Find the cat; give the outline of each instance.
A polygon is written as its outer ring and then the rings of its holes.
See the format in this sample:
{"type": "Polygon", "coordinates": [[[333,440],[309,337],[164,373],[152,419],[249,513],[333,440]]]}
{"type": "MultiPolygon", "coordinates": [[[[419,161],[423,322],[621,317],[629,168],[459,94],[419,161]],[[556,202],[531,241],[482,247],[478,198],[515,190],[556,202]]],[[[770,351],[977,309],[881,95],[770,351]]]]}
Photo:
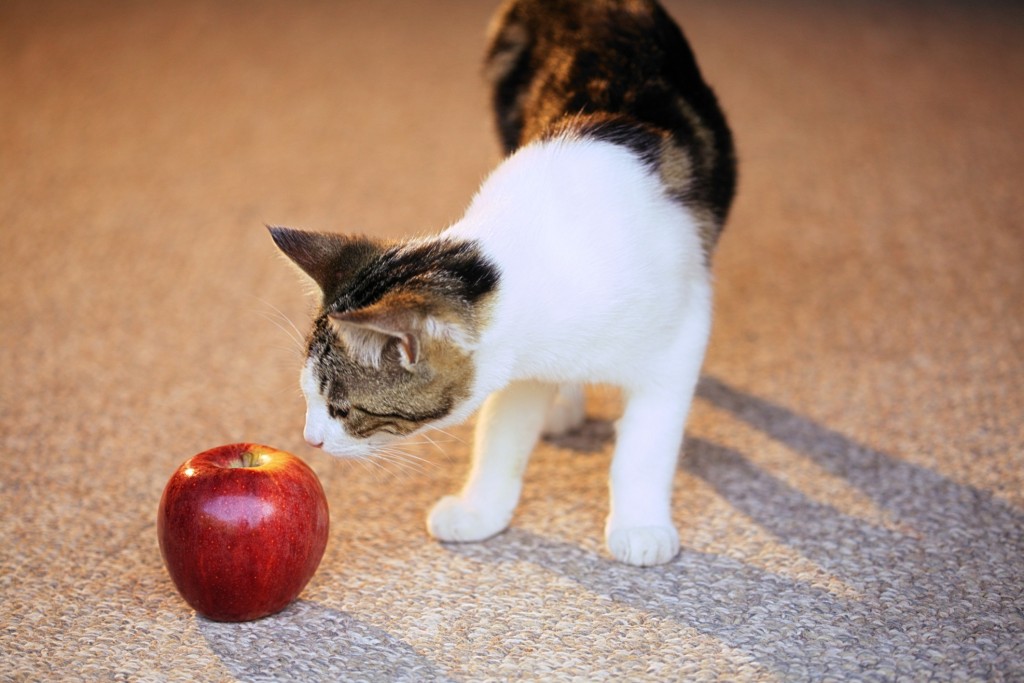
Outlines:
{"type": "Polygon", "coordinates": [[[583,384],[598,383],[620,386],[624,400],[610,471],[610,509],[604,533],[608,552],[621,562],[644,567],[668,562],[678,554],[679,536],[672,520],[672,486],[686,421],[710,333],[712,300],[711,257],[735,193],[736,164],[730,128],[679,27],[655,0],[513,0],[501,6],[492,23],[485,65],[492,89],[496,125],[506,157],[483,182],[462,219],[432,237],[390,242],[353,236],[270,227],[275,244],[318,285],[323,301],[313,323],[300,382],[307,403],[305,439],[337,456],[362,457],[411,434],[464,421],[479,409],[470,472],[460,493],[442,498],[428,514],[428,532],[441,541],[480,541],[506,530],[519,499],[524,467],[542,431],[568,431],[583,422],[583,384]]]}

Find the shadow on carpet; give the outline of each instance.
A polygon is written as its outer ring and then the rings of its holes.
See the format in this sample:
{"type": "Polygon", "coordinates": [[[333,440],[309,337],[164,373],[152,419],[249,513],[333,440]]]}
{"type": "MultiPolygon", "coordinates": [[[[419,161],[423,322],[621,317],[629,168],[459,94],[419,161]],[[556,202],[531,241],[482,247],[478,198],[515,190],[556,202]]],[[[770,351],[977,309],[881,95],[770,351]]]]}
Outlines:
{"type": "MultiPolygon", "coordinates": [[[[777,404],[740,391],[715,378],[703,378],[697,397],[730,413],[856,487],[891,515],[899,531],[864,521],[811,498],[755,465],[742,453],[701,438],[689,438],[679,466],[706,482],[726,501],[782,542],[850,587],[843,595],[724,556],[686,549],[668,566],[642,569],[621,565],[569,543],[515,528],[485,543],[444,545],[448,552],[484,565],[529,562],[581,586],[596,596],[696,630],[750,656],[758,665],[787,679],[811,679],[869,671],[881,679],[942,677],[999,680],[1024,674],[1024,532],[1024,515],[985,492],[955,482],[857,442],[777,404]]],[[[401,639],[346,614],[302,600],[279,615],[258,622],[227,626],[197,618],[198,628],[233,676],[246,681],[296,679],[451,680],[441,667],[401,639]]],[[[574,450],[589,451],[613,438],[611,423],[590,420],[581,435],[562,444],[574,450]]]]}
{"type": "Polygon", "coordinates": [[[726,557],[684,549],[672,564],[643,570],[615,564],[575,546],[516,529],[480,545],[449,546],[450,551],[483,562],[532,562],[582,585],[589,591],[702,632],[754,657],[759,664],[788,677],[813,678],[858,667],[886,678],[927,676],[941,670],[943,676],[996,679],[1024,669],[1024,515],[988,493],[955,482],[857,442],[774,403],[736,390],[714,377],[703,378],[697,395],[800,453],[830,473],[844,478],[892,516],[904,533],[871,524],[812,499],[752,463],[743,453],[697,438],[689,439],[680,466],[711,485],[726,501],[777,538],[848,585],[853,593],[845,597],[726,557]]]}

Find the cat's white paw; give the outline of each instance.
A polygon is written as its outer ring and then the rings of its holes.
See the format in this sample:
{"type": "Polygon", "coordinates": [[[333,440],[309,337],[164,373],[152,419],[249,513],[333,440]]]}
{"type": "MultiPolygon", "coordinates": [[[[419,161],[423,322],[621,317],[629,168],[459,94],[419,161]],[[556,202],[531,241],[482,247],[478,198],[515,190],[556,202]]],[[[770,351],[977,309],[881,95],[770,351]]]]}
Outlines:
{"type": "Polygon", "coordinates": [[[607,530],[606,543],[609,551],[618,561],[635,566],[650,566],[664,564],[670,561],[679,553],[679,538],[676,529],[671,526],[641,526],[607,530]]]}
{"type": "Polygon", "coordinates": [[[570,386],[561,386],[555,398],[548,409],[543,427],[543,435],[549,437],[559,437],[571,432],[583,425],[585,418],[585,399],[583,388],[579,386],[574,385],[570,386]]]}
{"type": "Polygon", "coordinates": [[[458,496],[446,496],[437,503],[428,515],[427,526],[429,534],[440,541],[455,542],[472,542],[485,540],[505,530],[511,520],[511,513],[504,513],[496,508],[482,508],[472,505],[458,496]]]}

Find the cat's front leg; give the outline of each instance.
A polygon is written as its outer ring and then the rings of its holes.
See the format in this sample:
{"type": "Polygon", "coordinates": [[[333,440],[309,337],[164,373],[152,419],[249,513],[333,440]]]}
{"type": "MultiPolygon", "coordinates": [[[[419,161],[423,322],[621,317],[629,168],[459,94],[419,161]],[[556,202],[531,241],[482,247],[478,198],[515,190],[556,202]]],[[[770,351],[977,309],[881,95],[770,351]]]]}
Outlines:
{"type": "Polygon", "coordinates": [[[611,508],[605,529],[607,549],[620,562],[638,566],[649,566],[670,562],[678,554],[679,538],[671,516],[672,489],[689,401],[655,392],[628,396],[625,412],[619,423],[609,482],[611,498],[611,508]]]}
{"type": "Polygon", "coordinates": [[[710,289],[704,289],[705,296],[695,300],[695,304],[686,316],[675,341],[662,349],[664,355],[655,364],[661,371],[627,390],[624,413],[619,422],[609,481],[612,507],[605,528],[607,546],[612,555],[621,562],[641,566],[664,564],[672,560],[679,551],[679,534],[672,522],[672,492],[685,425],[698,381],[710,330],[710,289]]]}
{"type": "Polygon", "coordinates": [[[441,499],[430,512],[427,522],[428,532],[438,540],[462,542],[479,541],[495,535],[507,528],[519,499],[525,467],[543,426],[546,413],[556,392],[556,385],[534,382],[516,382],[490,396],[484,404],[478,419],[475,435],[472,467],[467,481],[459,494],[441,499]]]}

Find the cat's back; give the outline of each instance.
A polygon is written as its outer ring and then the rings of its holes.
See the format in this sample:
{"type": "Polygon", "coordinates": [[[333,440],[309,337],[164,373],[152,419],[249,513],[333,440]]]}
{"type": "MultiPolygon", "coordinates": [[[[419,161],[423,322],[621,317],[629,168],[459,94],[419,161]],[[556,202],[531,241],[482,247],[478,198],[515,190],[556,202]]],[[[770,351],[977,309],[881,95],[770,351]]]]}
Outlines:
{"type": "Polygon", "coordinates": [[[530,143],[564,135],[595,138],[627,146],[662,175],[668,191],[682,202],[694,204],[713,215],[714,228],[707,238],[713,242],[731,204],[735,186],[735,164],[732,137],[713,91],[703,79],[692,50],[678,25],[655,0],[510,0],[498,12],[491,27],[487,63],[498,130],[507,153],[530,143]]]}

